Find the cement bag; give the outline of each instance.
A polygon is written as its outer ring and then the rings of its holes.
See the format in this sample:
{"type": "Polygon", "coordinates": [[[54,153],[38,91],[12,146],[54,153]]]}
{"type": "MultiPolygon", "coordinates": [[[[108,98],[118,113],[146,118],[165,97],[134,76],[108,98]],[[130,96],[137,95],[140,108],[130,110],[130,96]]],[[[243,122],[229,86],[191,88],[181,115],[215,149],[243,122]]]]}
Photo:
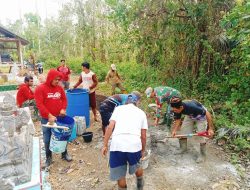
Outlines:
{"type": "Polygon", "coordinates": [[[81,136],[86,130],[86,121],[84,116],[75,116],[74,118],[76,126],[76,132],[78,136],[81,136]]]}

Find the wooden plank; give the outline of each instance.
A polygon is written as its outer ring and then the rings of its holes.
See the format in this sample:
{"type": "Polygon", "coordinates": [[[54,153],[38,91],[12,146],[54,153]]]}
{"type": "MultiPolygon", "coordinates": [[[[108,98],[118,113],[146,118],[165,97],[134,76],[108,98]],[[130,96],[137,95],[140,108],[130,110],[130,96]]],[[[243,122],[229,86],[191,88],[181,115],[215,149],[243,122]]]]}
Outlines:
{"type": "Polygon", "coordinates": [[[20,40],[13,38],[0,38],[0,42],[18,42],[20,40]]]}
{"type": "Polygon", "coordinates": [[[17,49],[17,47],[5,47],[1,48],[0,46],[0,49],[17,49]]]}

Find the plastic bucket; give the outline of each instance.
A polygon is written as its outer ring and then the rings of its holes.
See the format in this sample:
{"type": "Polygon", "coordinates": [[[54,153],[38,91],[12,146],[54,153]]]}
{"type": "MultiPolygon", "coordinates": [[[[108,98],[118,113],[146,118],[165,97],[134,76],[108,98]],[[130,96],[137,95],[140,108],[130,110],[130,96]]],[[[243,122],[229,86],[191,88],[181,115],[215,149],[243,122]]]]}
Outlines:
{"type": "Polygon", "coordinates": [[[61,153],[65,151],[66,150],[67,142],[68,141],[60,141],[55,137],[53,133],[52,133],[50,141],[50,146],[49,148],[52,152],[57,153],[61,153]]]}
{"type": "Polygon", "coordinates": [[[68,115],[72,117],[79,116],[84,116],[86,121],[86,125],[88,129],[90,122],[89,103],[89,92],[87,89],[83,89],[77,88],[78,89],[68,90],[67,89],[66,94],[68,103],[67,110],[66,109],[67,115],[68,115]]]}
{"type": "Polygon", "coordinates": [[[65,151],[67,144],[67,142],[71,136],[72,131],[74,124],[74,119],[68,116],[63,116],[65,117],[57,117],[57,119],[56,124],[59,126],[64,126],[70,128],[67,130],[55,128],[52,128],[51,131],[52,135],[51,133],[50,146],[50,150],[55,153],[61,153],[65,151]]]}
{"type": "Polygon", "coordinates": [[[71,136],[74,125],[74,119],[68,116],[63,116],[65,117],[57,117],[57,121],[56,122],[58,126],[64,126],[69,128],[69,130],[60,129],[56,128],[52,128],[52,130],[51,130],[53,135],[60,141],[68,141],[71,136]]]}
{"type": "Polygon", "coordinates": [[[76,139],[77,135],[77,131],[76,127],[77,129],[76,123],[73,127],[71,135],[68,141],[70,141],[70,142],[76,139]]]}
{"type": "Polygon", "coordinates": [[[84,142],[91,142],[93,137],[93,132],[86,132],[82,134],[82,136],[84,140],[84,142]]]}
{"type": "Polygon", "coordinates": [[[149,150],[150,151],[145,151],[145,155],[143,159],[141,159],[142,169],[144,169],[148,168],[150,156],[151,156],[151,151],[149,150]]]}

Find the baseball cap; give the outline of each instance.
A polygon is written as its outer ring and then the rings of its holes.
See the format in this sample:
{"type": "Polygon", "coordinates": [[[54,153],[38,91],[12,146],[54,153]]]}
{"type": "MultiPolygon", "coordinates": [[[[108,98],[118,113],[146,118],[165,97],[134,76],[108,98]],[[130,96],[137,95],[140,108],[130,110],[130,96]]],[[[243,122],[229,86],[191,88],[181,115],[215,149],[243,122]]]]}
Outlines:
{"type": "Polygon", "coordinates": [[[139,101],[140,97],[136,96],[138,95],[132,94],[130,94],[129,93],[128,98],[126,102],[126,104],[133,103],[135,104],[139,101]]]}
{"type": "Polygon", "coordinates": [[[148,99],[150,97],[153,90],[153,88],[152,87],[148,87],[145,92],[145,93],[148,99]]]}
{"type": "Polygon", "coordinates": [[[111,66],[112,70],[116,70],[116,65],[115,64],[111,64],[111,66]]]}
{"type": "Polygon", "coordinates": [[[132,94],[134,99],[139,100],[140,100],[141,96],[140,92],[136,91],[132,91],[131,94],[132,94]]]}

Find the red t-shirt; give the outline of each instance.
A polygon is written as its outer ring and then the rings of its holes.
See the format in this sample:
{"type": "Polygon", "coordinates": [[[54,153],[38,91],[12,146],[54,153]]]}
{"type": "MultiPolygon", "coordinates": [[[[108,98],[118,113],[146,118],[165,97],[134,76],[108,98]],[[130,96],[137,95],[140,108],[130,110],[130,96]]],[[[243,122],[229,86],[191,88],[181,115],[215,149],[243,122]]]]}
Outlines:
{"type": "Polygon", "coordinates": [[[21,84],[19,87],[16,98],[17,105],[18,107],[22,107],[22,105],[25,101],[29,100],[34,99],[34,94],[30,88],[27,84],[21,84]]]}
{"type": "Polygon", "coordinates": [[[68,81],[69,80],[69,76],[71,72],[70,73],[70,69],[66,66],[60,66],[57,68],[57,72],[58,70],[62,75],[62,81],[68,81]]]}

